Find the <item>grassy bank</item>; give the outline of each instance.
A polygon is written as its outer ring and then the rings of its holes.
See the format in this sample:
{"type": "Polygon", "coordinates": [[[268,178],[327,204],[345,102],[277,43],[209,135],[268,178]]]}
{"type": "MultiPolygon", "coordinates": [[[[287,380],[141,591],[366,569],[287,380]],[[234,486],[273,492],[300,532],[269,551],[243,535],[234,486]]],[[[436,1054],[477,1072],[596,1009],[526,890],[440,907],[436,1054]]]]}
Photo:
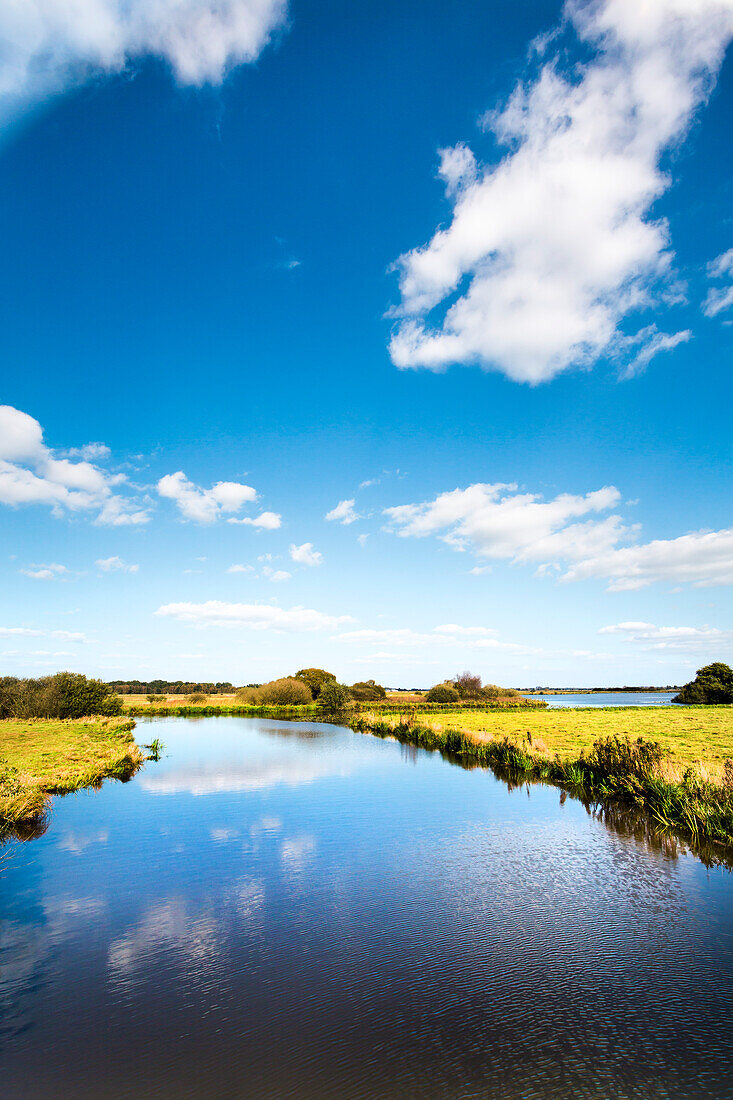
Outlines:
{"type": "Polygon", "coordinates": [[[726,760],[733,757],[733,707],[690,707],[559,708],[525,713],[481,713],[455,709],[446,711],[439,720],[446,725],[469,732],[479,741],[506,737],[527,744],[529,735],[536,750],[569,761],[590,750],[596,741],[609,736],[657,741],[669,755],[670,763],[681,771],[696,766],[706,778],[719,780],[726,760]]]}
{"type": "Polygon", "coordinates": [[[51,795],[65,793],[98,784],[105,778],[127,779],[146,758],[133,739],[134,722],[130,719],[98,717],[70,720],[28,719],[8,719],[0,721],[0,836],[29,827],[44,816],[51,795]]]}
{"type": "MultiPolygon", "coordinates": [[[[325,708],[316,703],[293,706],[287,705],[260,705],[231,702],[208,701],[204,703],[188,703],[174,699],[158,703],[125,701],[124,714],[135,717],[202,717],[223,716],[268,717],[284,719],[308,718],[318,720],[328,713],[325,708]]],[[[345,713],[361,713],[375,711],[384,714],[403,714],[406,710],[423,715],[441,715],[449,713],[509,711],[522,712],[544,709],[547,704],[543,701],[518,701],[510,699],[490,702],[469,702],[461,704],[457,709],[455,704],[413,703],[408,708],[392,701],[362,703],[351,702],[345,713]]]]}
{"type": "Polygon", "coordinates": [[[489,766],[502,777],[515,781],[530,780],[554,783],[581,798],[586,804],[623,806],[646,812],[659,831],[670,830],[720,854],[716,857],[730,864],[733,860],[733,712],[730,708],[702,708],[683,719],[667,708],[650,715],[642,708],[615,710],[538,713],[521,716],[496,713],[486,716],[459,712],[431,721],[407,715],[392,718],[375,712],[352,716],[351,725],[357,731],[395,739],[439,752],[468,766],[489,766]],[[714,750],[705,747],[706,736],[716,745],[714,750]],[[481,728],[465,728],[468,721],[481,728]],[[664,727],[668,716],[673,726],[664,727]],[[650,739],[655,730],[661,735],[650,739]],[[714,751],[716,763],[710,763],[714,751]]]}

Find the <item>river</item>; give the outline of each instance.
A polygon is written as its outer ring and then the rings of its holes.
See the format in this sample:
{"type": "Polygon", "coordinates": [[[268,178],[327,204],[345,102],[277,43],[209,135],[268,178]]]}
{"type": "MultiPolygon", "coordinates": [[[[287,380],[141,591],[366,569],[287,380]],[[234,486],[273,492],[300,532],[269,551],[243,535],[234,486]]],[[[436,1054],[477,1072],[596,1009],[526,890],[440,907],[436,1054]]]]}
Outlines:
{"type": "Polygon", "coordinates": [[[708,868],[680,845],[593,816],[554,787],[509,788],[489,771],[462,769],[441,757],[328,725],[233,718],[140,721],[139,739],[162,738],[166,752],[131,780],[55,800],[46,834],[0,850],[0,1077],[3,1100],[241,1100],[247,1098],[369,1100],[481,1098],[496,1100],[733,1098],[733,876],[721,867],[708,868]]]}

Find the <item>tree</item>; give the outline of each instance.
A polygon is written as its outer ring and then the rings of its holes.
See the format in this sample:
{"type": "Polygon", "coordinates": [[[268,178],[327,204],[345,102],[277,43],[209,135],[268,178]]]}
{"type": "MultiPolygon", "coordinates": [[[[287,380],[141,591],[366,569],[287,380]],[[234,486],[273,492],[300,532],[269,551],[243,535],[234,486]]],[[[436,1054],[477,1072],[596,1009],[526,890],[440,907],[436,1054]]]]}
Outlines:
{"type": "Polygon", "coordinates": [[[427,702],[436,703],[457,703],[460,697],[457,689],[451,683],[442,683],[434,686],[428,691],[425,698],[427,702]]]}
{"type": "Polygon", "coordinates": [[[715,662],[698,670],[695,679],[684,686],[678,695],[673,698],[672,702],[690,705],[733,703],[733,669],[721,662],[715,662]]]}
{"type": "Polygon", "coordinates": [[[468,671],[465,671],[455,677],[454,685],[461,699],[467,699],[478,698],[481,693],[482,680],[480,676],[473,674],[468,671]]]}
{"type": "Polygon", "coordinates": [[[337,681],[335,675],[322,669],[316,668],[299,669],[294,678],[306,684],[311,692],[312,699],[317,700],[325,683],[337,681]]]}
{"type": "Polygon", "coordinates": [[[372,679],[367,681],[353,684],[350,689],[352,698],[357,701],[374,701],[386,699],[386,691],[383,686],[378,684],[372,679]]]}
{"type": "Polygon", "coordinates": [[[317,702],[327,711],[334,712],[344,710],[348,705],[351,699],[351,695],[348,686],[339,683],[334,679],[324,683],[317,702]]]}

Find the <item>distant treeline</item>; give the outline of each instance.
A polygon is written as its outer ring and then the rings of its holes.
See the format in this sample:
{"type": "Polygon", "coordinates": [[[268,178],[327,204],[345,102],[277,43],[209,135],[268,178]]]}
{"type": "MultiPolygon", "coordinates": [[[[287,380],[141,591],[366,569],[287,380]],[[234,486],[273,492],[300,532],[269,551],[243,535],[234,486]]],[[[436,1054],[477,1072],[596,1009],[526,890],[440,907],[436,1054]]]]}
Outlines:
{"type": "Polygon", "coordinates": [[[170,694],[187,695],[197,693],[209,695],[213,694],[232,693],[234,688],[231,682],[194,682],[172,681],[158,679],[149,681],[130,680],[126,681],[110,681],[108,686],[121,695],[134,694],[170,694]]]}

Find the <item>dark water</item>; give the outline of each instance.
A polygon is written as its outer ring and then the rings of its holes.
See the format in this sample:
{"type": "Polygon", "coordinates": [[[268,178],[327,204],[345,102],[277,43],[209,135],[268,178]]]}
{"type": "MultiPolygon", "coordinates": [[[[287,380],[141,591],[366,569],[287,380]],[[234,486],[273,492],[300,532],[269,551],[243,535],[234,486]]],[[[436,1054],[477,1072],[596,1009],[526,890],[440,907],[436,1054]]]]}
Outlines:
{"type": "Polygon", "coordinates": [[[590,694],[540,694],[531,696],[531,698],[546,700],[551,707],[576,707],[663,706],[669,705],[676,692],[601,692],[590,694]]]}
{"type": "Polygon", "coordinates": [[[733,875],[710,869],[671,843],[661,847],[609,827],[552,787],[509,790],[488,772],[463,770],[432,755],[329,726],[217,718],[141,723],[142,737],[162,736],[169,754],[131,781],[57,800],[45,836],[4,849],[0,889],[0,1093],[4,1100],[106,1100],[110,1098],[413,1098],[733,1098],[733,875]]]}

